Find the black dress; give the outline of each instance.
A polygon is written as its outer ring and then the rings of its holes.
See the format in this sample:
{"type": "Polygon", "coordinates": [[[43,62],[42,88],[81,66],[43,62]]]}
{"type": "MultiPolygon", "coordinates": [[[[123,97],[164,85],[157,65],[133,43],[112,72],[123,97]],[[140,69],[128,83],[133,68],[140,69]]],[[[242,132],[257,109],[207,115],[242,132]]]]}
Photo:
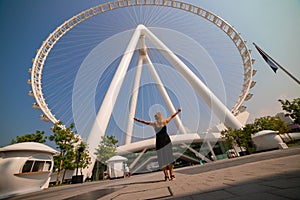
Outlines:
{"type": "Polygon", "coordinates": [[[174,161],[172,149],[172,144],[169,136],[167,133],[167,128],[168,127],[164,126],[156,133],[156,148],[158,161],[160,168],[162,168],[167,165],[173,162],[174,161]]]}

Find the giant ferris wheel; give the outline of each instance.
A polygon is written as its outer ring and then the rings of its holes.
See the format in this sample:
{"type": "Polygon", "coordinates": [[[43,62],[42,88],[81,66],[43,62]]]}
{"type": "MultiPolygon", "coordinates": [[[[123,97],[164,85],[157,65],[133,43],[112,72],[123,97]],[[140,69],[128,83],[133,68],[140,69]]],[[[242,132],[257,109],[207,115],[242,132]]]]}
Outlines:
{"type": "Polygon", "coordinates": [[[81,12],[67,20],[54,30],[46,39],[38,50],[30,70],[31,78],[28,82],[33,89],[28,93],[35,98],[34,108],[42,110],[41,120],[55,122],[61,121],[65,124],[75,122],[77,132],[90,143],[93,148],[97,147],[101,135],[115,135],[119,142],[119,146],[124,146],[139,141],[153,138],[153,133],[145,127],[139,127],[133,123],[132,116],[138,116],[142,118],[152,120],[155,112],[162,111],[165,116],[172,112],[176,107],[182,107],[183,111],[181,117],[175,121],[171,130],[174,134],[204,132],[220,122],[238,129],[240,125],[234,117],[245,110],[243,103],[252,97],[250,90],[255,84],[252,78],[256,72],[252,68],[254,61],[251,57],[251,52],[239,33],[227,22],[215,14],[200,7],[180,1],[166,0],[120,0],[102,4],[81,12]]]}

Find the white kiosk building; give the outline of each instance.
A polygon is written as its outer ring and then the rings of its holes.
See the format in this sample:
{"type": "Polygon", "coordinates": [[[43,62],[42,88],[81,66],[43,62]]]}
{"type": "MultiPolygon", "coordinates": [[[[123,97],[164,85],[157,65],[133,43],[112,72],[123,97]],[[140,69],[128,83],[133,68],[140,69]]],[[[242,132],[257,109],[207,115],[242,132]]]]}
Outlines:
{"type": "Polygon", "coordinates": [[[0,183],[0,199],[17,195],[41,190],[48,187],[50,179],[50,175],[54,164],[53,161],[53,156],[59,152],[50,147],[46,145],[40,143],[30,142],[25,142],[23,143],[19,143],[0,148],[0,172],[1,176],[0,183]]]}

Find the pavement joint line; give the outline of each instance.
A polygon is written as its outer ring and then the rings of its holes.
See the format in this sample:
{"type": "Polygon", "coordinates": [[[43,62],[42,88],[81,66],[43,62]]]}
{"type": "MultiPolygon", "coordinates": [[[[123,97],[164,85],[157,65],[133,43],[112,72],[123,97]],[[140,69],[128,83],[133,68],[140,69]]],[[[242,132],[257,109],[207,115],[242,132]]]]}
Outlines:
{"type": "Polygon", "coordinates": [[[162,198],[169,197],[173,196],[173,193],[171,192],[169,187],[158,187],[154,188],[139,190],[135,190],[127,192],[121,192],[116,194],[116,196],[112,197],[111,200],[116,199],[121,196],[123,195],[132,194],[141,193],[151,191],[157,190],[161,189],[166,188],[169,193],[169,195],[159,196],[160,197],[147,198],[145,198],[149,200],[152,199],[158,199],[162,198]]]}

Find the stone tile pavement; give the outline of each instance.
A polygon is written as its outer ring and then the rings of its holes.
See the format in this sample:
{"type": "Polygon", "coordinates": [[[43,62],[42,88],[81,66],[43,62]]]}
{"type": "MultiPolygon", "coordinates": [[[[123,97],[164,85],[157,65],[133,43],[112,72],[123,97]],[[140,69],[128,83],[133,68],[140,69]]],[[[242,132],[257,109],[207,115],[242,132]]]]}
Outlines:
{"type": "Polygon", "coordinates": [[[10,199],[28,199],[32,200],[39,199],[56,199],[78,200],[82,199],[86,200],[99,199],[127,200],[144,199],[170,199],[195,200],[202,199],[209,200],[226,199],[233,200],[237,199],[246,200],[250,199],[261,200],[267,199],[271,200],[300,199],[300,145],[289,149],[272,151],[245,156],[237,158],[220,160],[200,166],[200,165],[181,168],[175,170],[176,180],[164,182],[163,172],[157,172],[139,175],[135,175],[129,178],[70,185],[50,188],[42,191],[18,196],[10,199]]]}

